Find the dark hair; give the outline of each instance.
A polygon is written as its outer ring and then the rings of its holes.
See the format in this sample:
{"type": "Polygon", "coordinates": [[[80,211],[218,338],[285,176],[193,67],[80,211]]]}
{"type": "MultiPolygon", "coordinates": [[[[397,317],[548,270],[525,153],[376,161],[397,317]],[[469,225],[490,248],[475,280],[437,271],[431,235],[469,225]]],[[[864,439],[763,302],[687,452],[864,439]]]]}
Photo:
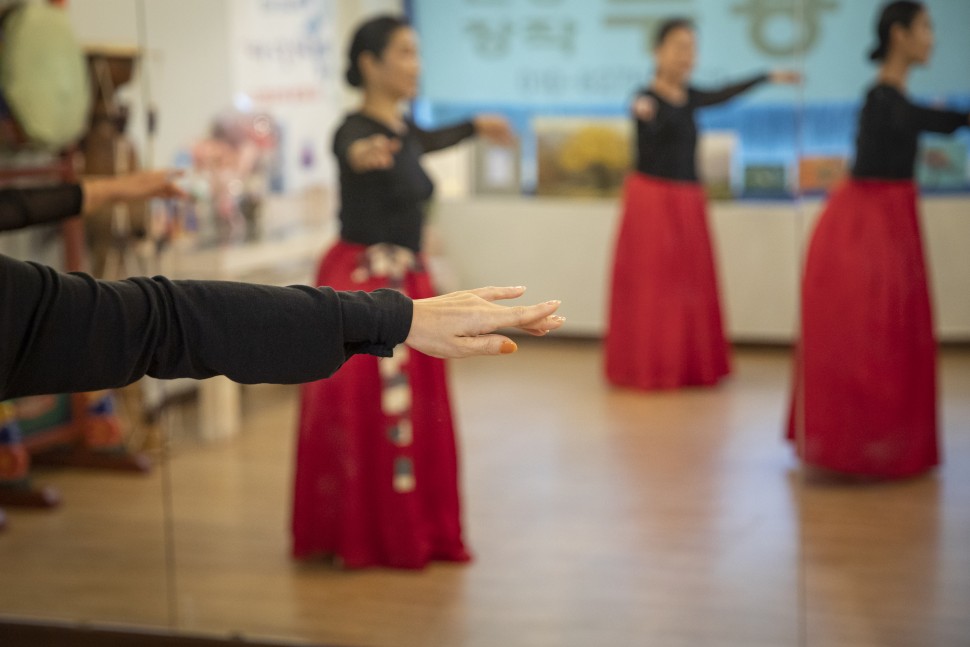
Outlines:
{"type": "Polygon", "coordinates": [[[654,47],[655,49],[661,46],[672,31],[679,29],[686,29],[692,31],[695,29],[695,25],[689,18],[683,17],[675,17],[663,21],[656,30],[654,38],[654,47]]]}
{"type": "Polygon", "coordinates": [[[364,22],[355,33],[350,46],[348,67],[346,73],[346,80],[352,87],[361,87],[363,83],[363,77],[359,65],[359,58],[364,52],[369,52],[380,58],[387,46],[393,33],[403,27],[408,27],[409,23],[402,17],[390,15],[382,15],[364,22]]]}
{"type": "Polygon", "coordinates": [[[876,26],[878,43],[869,54],[869,59],[873,61],[883,61],[887,55],[890,43],[890,35],[893,26],[897,24],[909,29],[918,14],[925,10],[923,3],[909,0],[897,0],[884,6],[876,26]]]}

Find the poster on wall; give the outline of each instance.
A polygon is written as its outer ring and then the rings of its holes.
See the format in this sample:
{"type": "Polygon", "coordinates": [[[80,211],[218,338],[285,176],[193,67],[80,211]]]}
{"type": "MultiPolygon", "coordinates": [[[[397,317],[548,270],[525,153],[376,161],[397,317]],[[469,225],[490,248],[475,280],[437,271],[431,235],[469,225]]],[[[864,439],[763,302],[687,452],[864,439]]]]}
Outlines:
{"type": "Polygon", "coordinates": [[[339,73],[334,64],[340,59],[336,47],[334,0],[234,0],[230,41],[235,87],[234,103],[237,110],[266,112],[278,124],[282,172],[280,190],[291,192],[332,182],[333,173],[329,144],[332,131],[339,114],[339,73]]]}
{"type": "Polygon", "coordinates": [[[616,118],[602,119],[559,117],[537,118],[533,125],[537,141],[538,180],[536,194],[547,196],[578,197],[615,197],[619,195],[625,174],[631,162],[631,128],[628,120],[616,118]]]}

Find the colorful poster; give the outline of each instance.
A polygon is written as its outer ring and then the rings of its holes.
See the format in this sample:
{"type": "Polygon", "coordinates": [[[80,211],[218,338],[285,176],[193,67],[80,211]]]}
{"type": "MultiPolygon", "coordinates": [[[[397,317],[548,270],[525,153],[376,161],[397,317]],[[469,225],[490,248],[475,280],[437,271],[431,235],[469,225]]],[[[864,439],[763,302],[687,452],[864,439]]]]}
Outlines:
{"type": "Polygon", "coordinates": [[[236,109],[267,111],[280,124],[282,132],[283,162],[283,190],[290,191],[331,182],[332,162],[329,150],[332,131],[339,114],[339,71],[335,67],[342,57],[336,49],[334,0],[232,0],[231,58],[233,66],[236,109]]]}

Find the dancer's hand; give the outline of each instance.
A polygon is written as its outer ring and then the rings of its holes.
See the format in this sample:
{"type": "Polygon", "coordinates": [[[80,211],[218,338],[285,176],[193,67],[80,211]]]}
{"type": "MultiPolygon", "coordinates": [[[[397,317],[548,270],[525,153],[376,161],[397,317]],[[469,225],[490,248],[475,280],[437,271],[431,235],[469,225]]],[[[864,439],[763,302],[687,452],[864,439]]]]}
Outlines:
{"type": "Polygon", "coordinates": [[[499,328],[516,327],[536,336],[541,336],[562,326],[566,318],[554,315],[561,302],[552,301],[530,306],[501,306],[493,301],[517,298],[525,292],[525,287],[487,287],[473,290],[457,292],[427,299],[415,300],[411,329],[405,343],[416,350],[431,356],[442,358],[458,358],[479,355],[511,354],[517,350],[516,343],[504,336],[492,333],[499,328]]]}
{"type": "Polygon", "coordinates": [[[515,135],[507,119],[498,115],[480,115],[474,118],[473,122],[476,134],[490,142],[503,146],[512,146],[515,142],[515,135]]]}
{"type": "Polygon", "coordinates": [[[653,119],[657,111],[657,106],[656,102],[652,97],[646,96],[639,96],[633,103],[631,109],[635,118],[641,121],[649,121],[653,119]]]}
{"type": "Polygon", "coordinates": [[[394,155],[401,149],[401,141],[396,138],[390,138],[381,134],[377,134],[354,141],[350,146],[347,153],[349,166],[357,173],[363,173],[369,171],[390,169],[394,164],[394,155]]]}
{"type": "Polygon", "coordinates": [[[803,80],[803,76],[800,72],[793,70],[773,70],[769,75],[769,79],[771,83],[778,84],[796,85],[801,84],[803,80]]]}
{"type": "Polygon", "coordinates": [[[165,170],[136,172],[117,176],[84,178],[81,182],[83,197],[82,213],[90,213],[117,201],[143,200],[150,198],[187,198],[185,192],[175,184],[182,171],[165,170]]]}

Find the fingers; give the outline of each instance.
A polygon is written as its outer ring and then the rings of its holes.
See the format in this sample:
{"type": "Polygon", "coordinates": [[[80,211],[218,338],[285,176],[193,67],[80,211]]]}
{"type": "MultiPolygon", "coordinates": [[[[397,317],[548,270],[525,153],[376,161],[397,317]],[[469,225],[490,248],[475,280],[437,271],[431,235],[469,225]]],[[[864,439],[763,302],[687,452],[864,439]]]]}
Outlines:
{"type": "MultiPolygon", "coordinates": [[[[517,352],[517,344],[507,337],[495,334],[486,334],[461,339],[466,351],[471,355],[503,355],[517,352]]],[[[565,321],[565,317],[550,315],[534,323],[530,326],[521,328],[531,335],[539,337],[546,335],[550,331],[560,328],[565,321]]],[[[526,310],[540,306],[525,307],[526,310]]],[[[539,304],[543,306],[547,304],[539,304]]]]}
{"type": "Polygon", "coordinates": [[[487,301],[492,301],[517,298],[523,295],[526,290],[526,286],[502,287],[491,287],[485,287],[467,291],[487,301]]]}
{"type": "Polygon", "coordinates": [[[539,321],[530,323],[519,327],[522,330],[534,336],[543,336],[552,331],[560,328],[564,325],[566,318],[558,315],[551,315],[539,321]]]}
{"type": "MultiPolygon", "coordinates": [[[[503,327],[517,327],[533,334],[542,335],[563,325],[566,318],[552,315],[562,303],[558,300],[554,300],[532,306],[525,306],[503,307],[492,312],[487,324],[492,330],[503,327]]],[[[489,302],[500,300],[517,298],[523,295],[526,290],[525,286],[503,287],[490,286],[466,291],[489,302]]]]}
{"type": "Polygon", "coordinates": [[[393,166],[394,158],[394,153],[398,151],[400,147],[400,141],[390,139],[383,135],[376,135],[371,138],[368,146],[367,159],[368,166],[372,168],[389,168],[393,166]]]}
{"type": "Polygon", "coordinates": [[[639,119],[645,121],[652,119],[655,109],[654,101],[649,97],[641,96],[634,102],[633,109],[634,115],[639,119]]]}
{"type": "Polygon", "coordinates": [[[491,135],[491,139],[496,143],[503,146],[512,146],[515,142],[515,135],[509,126],[504,123],[500,125],[497,125],[491,135]]]}
{"type": "Polygon", "coordinates": [[[486,114],[478,116],[473,120],[477,134],[494,143],[505,146],[509,146],[515,143],[515,134],[507,120],[503,116],[486,114]]]}
{"type": "Polygon", "coordinates": [[[529,306],[503,306],[493,301],[519,297],[526,291],[524,286],[504,287],[491,286],[429,298],[415,300],[411,327],[405,343],[416,350],[435,357],[456,358],[478,355],[491,355],[510,354],[517,350],[516,343],[504,336],[493,332],[499,329],[517,327],[535,336],[542,336],[561,327],[566,319],[555,314],[561,303],[557,300],[529,306]]]}
{"type": "Polygon", "coordinates": [[[355,141],[348,152],[352,167],[358,172],[387,169],[394,166],[394,155],[401,149],[401,140],[378,134],[355,141]]]}
{"type": "Polygon", "coordinates": [[[771,75],[772,82],[782,84],[800,84],[803,80],[803,76],[799,71],[793,70],[775,70],[771,75]]]}
{"type": "Polygon", "coordinates": [[[554,314],[562,302],[557,300],[531,306],[519,306],[497,309],[493,311],[488,321],[492,330],[507,327],[521,327],[530,325],[554,314]]]}
{"type": "Polygon", "coordinates": [[[466,338],[462,341],[468,356],[481,355],[504,355],[516,352],[518,346],[510,339],[500,335],[481,335],[479,336],[466,338]]]}
{"type": "Polygon", "coordinates": [[[159,178],[163,183],[158,193],[158,197],[181,199],[186,199],[189,197],[187,192],[180,186],[175,183],[184,176],[185,171],[181,169],[167,169],[159,172],[159,178]]]}

